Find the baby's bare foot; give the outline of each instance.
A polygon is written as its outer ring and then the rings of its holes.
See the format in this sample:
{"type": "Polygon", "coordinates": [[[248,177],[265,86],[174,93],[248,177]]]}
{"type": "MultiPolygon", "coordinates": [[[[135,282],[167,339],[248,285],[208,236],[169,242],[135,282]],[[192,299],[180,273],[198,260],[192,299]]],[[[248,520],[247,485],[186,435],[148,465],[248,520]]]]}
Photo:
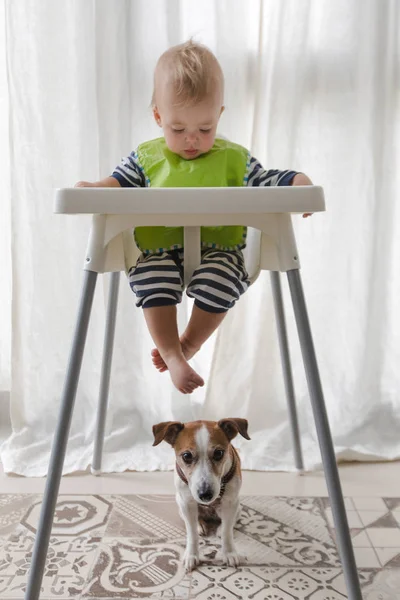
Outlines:
{"type": "MultiPolygon", "coordinates": [[[[183,335],[180,339],[183,354],[187,361],[191,359],[200,349],[199,347],[194,347],[183,335]]],[[[167,365],[161,356],[157,348],[154,348],[151,352],[152,357],[152,361],[154,365],[161,373],[169,369],[167,365]]]]}
{"type": "Polygon", "coordinates": [[[166,357],[166,366],[169,370],[172,381],[178,390],[185,394],[192,393],[195,389],[204,385],[204,381],[189,365],[183,355],[173,355],[170,357],[166,357]]]}

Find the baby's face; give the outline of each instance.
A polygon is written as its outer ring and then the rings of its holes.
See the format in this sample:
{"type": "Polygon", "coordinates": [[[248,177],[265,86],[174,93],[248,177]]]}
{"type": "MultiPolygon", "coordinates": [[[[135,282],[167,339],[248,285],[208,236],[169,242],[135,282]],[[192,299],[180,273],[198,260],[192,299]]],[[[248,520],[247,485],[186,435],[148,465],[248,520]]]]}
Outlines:
{"type": "Polygon", "coordinates": [[[188,160],[193,159],[209,151],[213,146],[219,119],[223,109],[220,93],[216,93],[195,105],[187,107],[175,107],[175,98],[165,90],[160,101],[153,111],[156,122],[162,127],[167,146],[173,152],[188,160]]]}

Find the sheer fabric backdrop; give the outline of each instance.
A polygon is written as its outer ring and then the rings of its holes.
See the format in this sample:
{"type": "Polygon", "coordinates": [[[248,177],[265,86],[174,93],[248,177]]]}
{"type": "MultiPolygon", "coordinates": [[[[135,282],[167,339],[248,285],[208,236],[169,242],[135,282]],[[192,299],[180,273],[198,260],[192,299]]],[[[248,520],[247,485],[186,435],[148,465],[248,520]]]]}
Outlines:
{"type": "MultiPolygon", "coordinates": [[[[5,3],[0,86],[2,173],[0,251],[2,271],[0,337],[1,390],[11,390],[12,435],[2,444],[1,457],[5,471],[36,477],[46,473],[77,310],[90,218],[52,215],[53,188],[73,186],[79,179],[96,180],[107,175],[139,142],[161,134],[151,117],[152,74],[157,58],[167,47],[193,37],[215,51],[226,77],[226,109],[219,128],[228,138],[249,147],[266,168],[302,170],[325,189],[328,211],[308,219],[294,218],[304,286],[337,456],[347,459],[394,458],[400,456],[400,360],[398,299],[400,295],[400,221],[398,204],[400,148],[400,8],[396,0],[341,1],[205,0],[71,1],[23,0],[5,3]]],[[[168,420],[216,419],[233,416],[248,418],[251,441],[237,439],[245,469],[293,469],[292,452],[268,273],[264,273],[228,316],[216,337],[210,340],[192,362],[209,383],[190,397],[175,392],[167,374],[158,375],[150,361],[152,342],[125,278],[121,286],[103,466],[105,471],[173,469],[173,454],[166,443],[152,449],[152,424],[168,420]]],[[[107,279],[99,276],[64,471],[85,470],[91,461],[103,338],[107,279]]],[[[320,457],[286,281],[283,277],[297,399],[306,465],[309,469],[319,464],[320,457]]],[[[185,300],[178,313],[183,329],[191,304],[185,300]]]]}

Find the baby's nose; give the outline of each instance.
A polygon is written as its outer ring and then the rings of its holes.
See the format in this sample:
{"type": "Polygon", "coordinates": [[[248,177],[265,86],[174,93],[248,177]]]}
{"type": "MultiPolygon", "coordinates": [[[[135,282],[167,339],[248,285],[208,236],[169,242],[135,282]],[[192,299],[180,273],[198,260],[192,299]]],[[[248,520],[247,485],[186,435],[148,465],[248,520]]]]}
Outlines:
{"type": "Polygon", "coordinates": [[[196,141],[198,138],[197,133],[192,132],[188,132],[186,136],[187,140],[191,142],[194,141],[196,141]]]}

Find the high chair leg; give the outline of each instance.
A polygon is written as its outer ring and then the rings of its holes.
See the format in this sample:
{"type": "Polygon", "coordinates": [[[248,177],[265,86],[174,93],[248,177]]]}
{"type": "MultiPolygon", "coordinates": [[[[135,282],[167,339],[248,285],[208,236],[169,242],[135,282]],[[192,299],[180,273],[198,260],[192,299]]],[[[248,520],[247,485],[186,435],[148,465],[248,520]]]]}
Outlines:
{"type": "Polygon", "coordinates": [[[92,474],[97,476],[101,474],[101,467],[104,438],[105,426],[107,411],[110,378],[112,359],[114,341],[120,277],[120,271],[111,273],[108,301],[107,310],[101,376],[96,427],[94,445],[94,452],[91,470],[92,474]]]}
{"type": "Polygon", "coordinates": [[[46,485],[34,547],[27,588],[24,600],[38,600],[40,596],[41,585],[49,543],[64,461],[66,449],[80,372],[97,277],[97,273],[89,271],[84,271],[83,287],[76,326],[70,356],[64,388],[62,396],[61,405],[56,432],[54,437],[46,485]]]}
{"type": "Polygon", "coordinates": [[[361,591],[346,513],[330,429],[313,342],[299,270],[295,269],[287,272],[303,359],[321,454],[329,495],[331,502],[338,549],[344,574],[349,600],[362,600],[361,591]]]}
{"type": "Polygon", "coordinates": [[[270,274],[271,283],[276,319],[277,330],[279,342],[286,395],[288,407],[290,424],[291,428],[295,465],[299,472],[303,472],[304,468],[296,405],[293,381],[289,348],[288,342],[284,309],[281,286],[280,275],[279,271],[271,271],[270,274]]]}

